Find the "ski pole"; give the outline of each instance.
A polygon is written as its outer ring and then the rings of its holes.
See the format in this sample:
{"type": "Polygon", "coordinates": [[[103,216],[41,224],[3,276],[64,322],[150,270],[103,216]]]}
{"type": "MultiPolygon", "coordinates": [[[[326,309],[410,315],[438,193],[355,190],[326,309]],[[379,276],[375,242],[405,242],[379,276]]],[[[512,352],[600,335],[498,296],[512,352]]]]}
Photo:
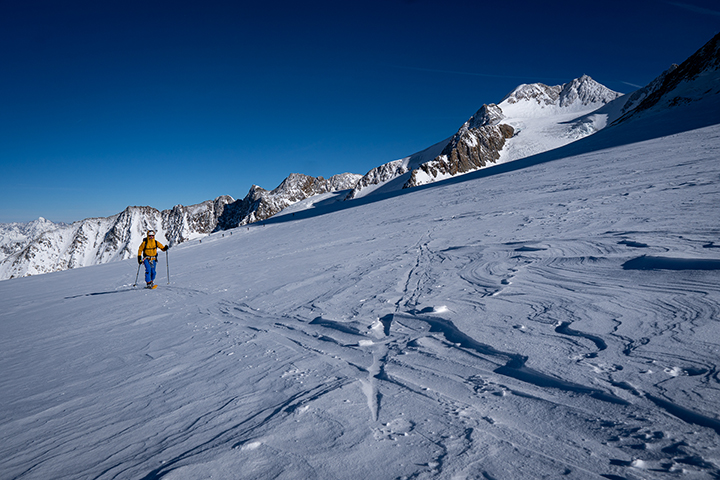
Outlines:
{"type": "Polygon", "coordinates": [[[134,282],[133,286],[134,288],[137,284],[137,280],[139,275],[140,266],[141,266],[139,262],[137,271],[136,275],[135,284],[134,282]]]}
{"type": "Polygon", "coordinates": [[[170,284],[169,267],[169,259],[168,252],[166,249],[165,254],[166,252],[166,258],[167,276],[167,282],[168,286],[170,284]]]}

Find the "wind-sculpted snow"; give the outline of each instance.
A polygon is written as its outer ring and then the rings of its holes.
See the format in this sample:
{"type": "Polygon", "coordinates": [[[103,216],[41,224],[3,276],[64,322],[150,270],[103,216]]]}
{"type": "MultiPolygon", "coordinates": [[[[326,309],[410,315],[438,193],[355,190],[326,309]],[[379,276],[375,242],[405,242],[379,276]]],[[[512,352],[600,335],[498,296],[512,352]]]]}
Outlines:
{"type": "MultiPolygon", "coordinates": [[[[337,203],[322,210],[231,230],[183,243],[169,251],[171,282],[160,276],[158,290],[132,289],[137,263],[126,261],[0,283],[0,472],[8,479],[375,478],[503,478],[640,479],[717,478],[720,474],[720,296],[717,161],[720,126],[614,147],[607,132],[608,148],[515,169],[500,168],[370,201],[337,203]]],[[[167,254],[161,254],[163,276],[167,254]]]]}

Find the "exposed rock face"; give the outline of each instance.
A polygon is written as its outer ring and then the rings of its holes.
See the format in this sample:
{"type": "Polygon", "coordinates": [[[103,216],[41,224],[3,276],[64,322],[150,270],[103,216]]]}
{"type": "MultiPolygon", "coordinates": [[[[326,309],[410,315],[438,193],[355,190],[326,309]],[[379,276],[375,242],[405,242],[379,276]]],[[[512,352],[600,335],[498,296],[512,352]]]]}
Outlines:
{"type": "Polygon", "coordinates": [[[482,106],[450,139],[409,157],[384,164],[371,170],[360,179],[353,190],[347,196],[344,200],[350,200],[357,197],[363,189],[390,181],[410,172],[409,179],[404,183],[402,188],[409,188],[471,171],[496,161],[506,139],[512,137],[514,129],[508,125],[498,124],[504,117],[501,109],[495,104],[482,106]]]}
{"type": "Polygon", "coordinates": [[[621,110],[621,115],[633,110],[639,106],[647,97],[661,88],[666,77],[676,69],[678,68],[678,64],[673,64],[670,68],[663,73],[646,86],[630,94],[624,104],[621,110]]]}
{"type": "Polygon", "coordinates": [[[170,210],[161,212],[162,229],[166,232],[166,236],[173,244],[177,243],[181,243],[197,236],[197,234],[208,234],[216,230],[217,224],[227,205],[236,201],[231,197],[226,195],[218,197],[214,200],[204,202],[198,205],[190,206],[186,207],[181,205],[177,205],[170,210]]]}
{"type": "Polygon", "coordinates": [[[478,169],[498,160],[506,139],[513,137],[514,130],[510,125],[498,123],[504,118],[502,112],[496,104],[485,105],[463,125],[450,141],[439,156],[431,161],[422,164],[412,171],[410,178],[405,184],[403,188],[409,188],[478,169]]]}
{"type": "Polygon", "coordinates": [[[327,180],[322,177],[313,177],[301,174],[291,174],[277,187],[270,192],[254,184],[244,199],[227,205],[223,214],[219,219],[216,230],[221,230],[249,224],[267,219],[293,204],[312,196],[332,192],[353,189],[362,176],[355,174],[346,173],[333,176],[327,180]]]}
{"type": "Polygon", "coordinates": [[[360,191],[372,185],[380,184],[402,175],[409,171],[408,167],[403,160],[396,160],[382,165],[371,170],[366,174],[360,178],[351,192],[350,191],[344,200],[350,200],[356,197],[360,191]]]}

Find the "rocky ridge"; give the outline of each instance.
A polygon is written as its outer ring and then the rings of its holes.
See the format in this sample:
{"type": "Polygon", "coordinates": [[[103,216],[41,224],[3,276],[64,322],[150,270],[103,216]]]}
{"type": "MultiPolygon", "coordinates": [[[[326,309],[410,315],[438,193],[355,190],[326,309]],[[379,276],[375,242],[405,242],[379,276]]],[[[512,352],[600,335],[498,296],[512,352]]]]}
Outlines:
{"type": "Polygon", "coordinates": [[[157,238],[162,244],[174,245],[205,236],[216,231],[224,230],[266,219],[293,204],[314,195],[353,188],[360,176],[355,174],[340,174],[327,179],[292,173],[275,189],[269,192],[255,185],[243,200],[236,200],[229,196],[223,196],[191,206],[176,205],[172,209],[160,211],[148,206],[132,206],[113,216],[87,219],[69,224],[55,224],[42,218],[27,224],[0,224],[0,279],[5,279],[51,272],[127,259],[137,255],[137,249],[148,229],[157,231],[157,238]]]}
{"type": "Polygon", "coordinates": [[[402,188],[409,188],[436,181],[445,178],[469,172],[485,166],[489,163],[494,163],[499,159],[501,150],[505,144],[505,140],[513,137],[514,129],[509,125],[500,123],[504,117],[500,108],[496,104],[485,105],[468,120],[451,139],[440,155],[431,161],[423,163],[413,170],[408,180],[402,188]]]}
{"type": "Polygon", "coordinates": [[[587,75],[583,75],[563,85],[550,86],[540,83],[519,85],[499,103],[510,105],[521,103],[536,105],[542,108],[548,107],[557,109],[572,110],[584,109],[589,105],[604,105],[623,95],[609,89],[587,75]]]}
{"type": "Polygon", "coordinates": [[[289,176],[277,187],[270,192],[254,184],[244,199],[230,204],[226,208],[218,222],[217,229],[223,230],[261,221],[271,217],[291,205],[312,196],[354,188],[361,176],[357,174],[347,173],[336,175],[327,179],[294,173],[289,176]]]}
{"type": "Polygon", "coordinates": [[[699,50],[680,65],[674,65],[646,87],[632,95],[641,95],[626,108],[623,116],[618,119],[616,123],[623,122],[634,116],[641,115],[650,110],[657,107],[671,108],[676,106],[690,103],[716,95],[720,95],[720,84],[717,77],[720,70],[720,32],[699,50]]]}

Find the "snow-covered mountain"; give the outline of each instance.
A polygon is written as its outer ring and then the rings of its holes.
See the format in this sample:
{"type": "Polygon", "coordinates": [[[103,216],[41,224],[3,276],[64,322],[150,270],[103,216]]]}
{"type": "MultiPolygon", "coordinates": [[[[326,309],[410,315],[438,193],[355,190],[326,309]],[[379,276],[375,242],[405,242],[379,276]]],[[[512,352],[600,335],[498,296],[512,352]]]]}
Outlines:
{"type": "Polygon", "coordinates": [[[673,66],[652,83],[652,88],[643,93],[642,97],[634,100],[633,108],[625,109],[621,118],[616,121],[621,122],[631,117],[643,116],[649,112],[668,109],[682,105],[705,100],[710,97],[720,95],[720,83],[718,72],[720,68],[720,34],[718,34],[698,51],[679,66],[673,66]]]}
{"type": "Polygon", "coordinates": [[[328,179],[292,174],[271,192],[254,185],[244,199],[238,201],[226,196],[191,207],[177,206],[171,210],[160,212],[149,207],[129,207],[126,211],[108,218],[88,219],[68,225],[54,225],[39,220],[30,225],[0,225],[0,279],[36,274],[124,259],[134,255],[134,245],[139,244],[142,230],[150,227],[158,230],[160,239],[173,245],[211,233],[267,219],[306,199],[348,190],[347,194],[334,197],[331,201],[347,201],[374,194],[386,193],[439,181],[493,165],[517,160],[564,146],[633,117],[646,115],[694,102],[720,98],[718,35],[680,66],[674,65],[647,86],[625,96],[606,88],[586,75],[562,85],[550,86],[539,83],[518,86],[498,104],[483,105],[453,136],[413,155],[378,166],[363,176],[349,173],[334,176],[328,179]]]}
{"type": "MultiPolygon", "coordinates": [[[[177,205],[170,210],[159,211],[150,207],[128,207],[121,213],[108,217],[85,219],[68,225],[42,221],[34,224],[41,226],[39,235],[27,235],[21,243],[16,244],[15,251],[0,261],[0,278],[5,279],[58,271],[121,260],[136,256],[138,247],[148,229],[157,230],[157,238],[161,243],[173,245],[209,234],[216,229],[218,219],[223,212],[226,205],[235,200],[225,195],[213,200],[190,206],[177,205]]],[[[7,231],[6,224],[2,231],[7,231]]]]}
{"type": "Polygon", "coordinates": [[[580,131],[571,127],[569,123],[602,107],[621,96],[598,83],[588,76],[584,75],[564,85],[550,86],[539,83],[519,86],[511,92],[498,104],[485,105],[462,126],[454,136],[423,152],[379,166],[366,174],[347,198],[357,198],[373,193],[390,191],[430,183],[473,171],[496,163],[514,160],[559,147],[595,132],[595,130],[580,131]]]}
{"type": "Polygon", "coordinates": [[[720,478],[720,161],[720,110],[714,95],[637,115],[559,149],[398,193],[332,204],[186,242],[169,251],[171,279],[161,263],[158,290],[132,289],[138,265],[132,259],[0,283],[0,477],[14,480],[139,479],[443,479],[691,480],[720,478]],[[700,116],[713,120],[701,129],[689,125],[700,116]]]}
{"type": "Polygon", "coordinates": [[[38,237],[44,232],[55,229],[64,225],[55,223],[42,217],[28,223],[18,223],[0,224],[0,262],[11,255],[21,251],[34,239],[38,237]]]}
{"type": "Polygon", "coordinates": [[[249,224],[269,218],[293,204],[310,197],[327,193],[351,189],[356,185],[361,175],[349,173],[344,173],[325,179],[321,177],[313,177],[301,174],[291,174],[277,187],[270,192],[258,186],[254,185],[243,200],[228,205],[218,224],[218,229],[226,229],[249,224]]]}
{"type": "Polygon", "coordinates": [[[450,138],[420,153],[382,165],[368,172],[346,199],[356,198],[375,193],[382,193],[441,180],[494,164],[512,161],[558,148],[593,134],[616,122],[652,110],[662,110],[717,95],[720,88],[717,71],[720,60],[718,50],[719,36],[715,37],[681,65],[673,65],[645,87],[626,95],[611,90],[585,75],[562,85],[550,86],[540,83],[519,85],[498,104],[485,105],[450,138]]]}
{"type": "Polygon", "coordinates": [[[213,232],[251,223],[269,218],[285,208],[310,196],[352,189],[361,175],[343,174],[326,179],[297,174],[292,174],[275,189],[269,192],[255,185],[243,200],[236,200],[229,196],[221,196],[213,200],[190,206],[178,205],[169,210],[160,211],[151,207],[129,207],[121,213],[109,217],[84,219],[70,225],[53,223],[42,218],[28,224],[10,224],[0,225],[0,279],[7,279],[93,265],[126,259],[137,255],[137,250],[146,231],[151,228],[157,231],[157,239],[164,244],[175,245],[194,239],[203,237],[213,232]]]}
{"type": "Polygon", "coordinates": [[[604,107],[615,100],[624,96],[601,85],[588,76],[585,75],[564,85],[551,87],[540,84],[520,86],[503,99],[499,106],[505,117],[504,121],[516,131],[516,136],[508,142],[507,148],[502,151],[500,162],[512,161],[563,146],[592,134],[606,126],[595,122],[592,128],[578,128],[578,120],[604,107]]]}

